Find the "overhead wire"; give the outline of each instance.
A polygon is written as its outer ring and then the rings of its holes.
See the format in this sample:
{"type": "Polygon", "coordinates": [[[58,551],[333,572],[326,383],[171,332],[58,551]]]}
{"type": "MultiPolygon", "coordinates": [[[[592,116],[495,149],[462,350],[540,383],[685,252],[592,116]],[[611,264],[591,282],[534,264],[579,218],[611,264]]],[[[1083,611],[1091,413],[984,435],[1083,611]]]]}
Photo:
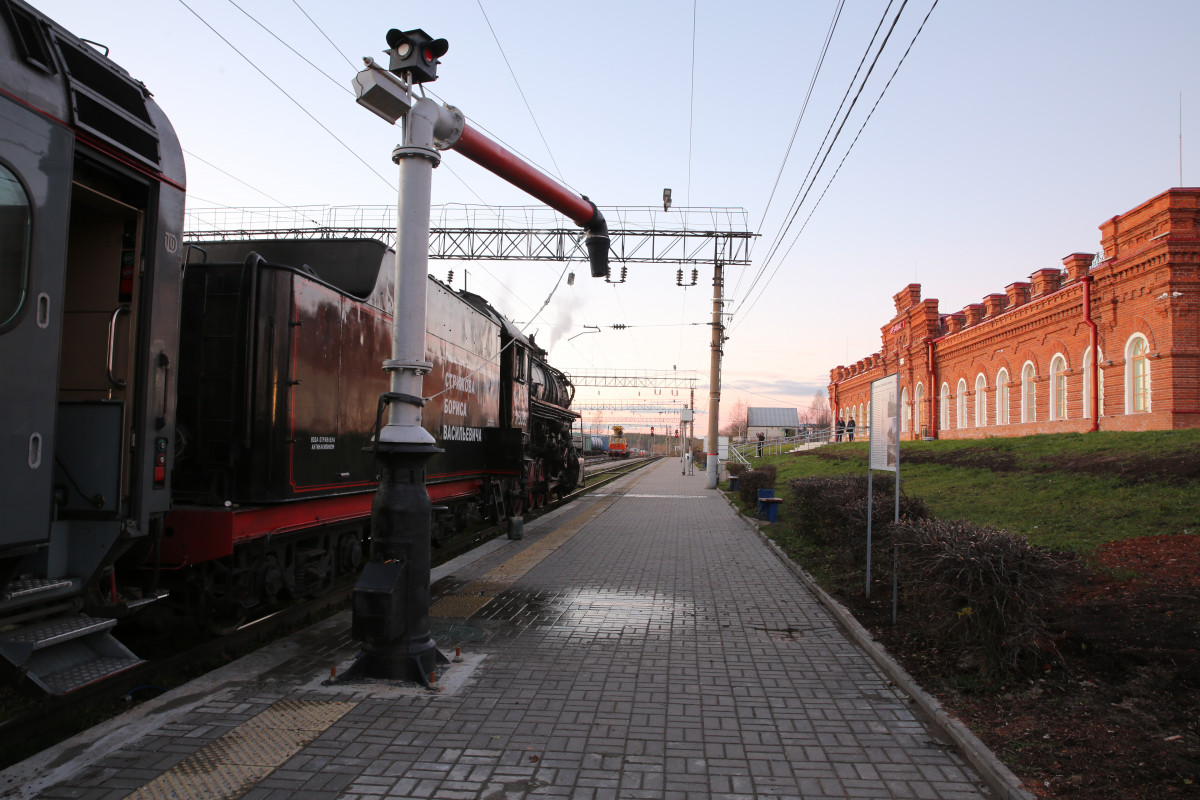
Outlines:
{"type": "Polygon", "coordinates": [[[838,123],[838,115],[855,82],[892,5],[890,1],[850,83],[826,134],[788,211],[787,221],[776,234],[766,258],[762,262],[743,298],[733,312],[741,316],[746,299],[752,293],[776,254],[780,245],[793,225],[802,207],[842,132],[891,37],[909,0],[903,1],[890,26],[855,94],[853,99],[838,123]],[[836,123],[837,129],[831,140],[828,135],[836,123]]]}
{"type": "MultiPolygon", "coordinates": [[[[698,0],[693,0],[691,48],[691,60],[689,90],[688,146],[686,202],[689,209],[691,205],[690,194],[692,183],[693,149],[694,115],[696,43],[697,21],[697,10],[698,0]]],[[[677,347],[676,363],[682,360],[684,332],[681,326],[677,347]]],[[[681,319],[686,318],[687,313],[688,289],[685,285],[681,303],[681,319]]],[[[686,235],[687,227],[687,215],[684,214],[684,230],[686,235]]]]}
{"type": "Polygon", "coordinates": [[[341,50],[300,4],[297,0],[292,0],[292,2],[334,49],[347,63],[352,68],[358,69],[353,61],[341,50]]]}
{"type": "Polygon", "coordinates": [[[257,72],[293,103],[298,108],[356,159],[383,181],[390,188],[394,188],[395,184],[387,179],[359,155],[303,105],[298,101],[260,68],[255,63],[218,31],[204,18],[183,0],[177,0],[214,34],[231,48],[257,72]]]}
{"type": "MultiPolygon", "coordinates": [[[[836,143],[841,131],[841,127],[830,142],[830,136],[841,115],[844,124],[858,99],[858,94],[843,116],[842,111],[877,40],[879,33],[887,19],[894,0],[889,0],[854,73],[850,80],[835,112],[793,199],[784,215],[784,222],[776,232],[769,246],[767,255],[762,261],[746,293],[747,297],[769,266],[781,242],[794,222],[795,216],[807,195],[806,187],[810,188],[820,170],[817,164],[823,150],[827,155],[836,143]]],[[[886,44],[886,40],[876,53],[873,65],[877,62],[886,44]]],[[[866,83],[866,77],[859,86],[859,94],[866,83]]],[[[893,21],[893,27],[900,17],[898,12],[893,21]]]]}
{"type": "Polygon", "coordinates": [[[533,111],[500,41],[498,36],[488,17],[481,0],[475,0],[494,39],[529,114],[555,167],[555,174],[562,181],[561,172],[558,164],[533,111]]]}
{"type": "Polygon", "coordinates": [[[934,0],[902,56],[861,125],[834,172],[830,177],[824,188],[801,227],[794,236],[787,250],[779,260],[774,270],[745,313],[746,316],[757,303],[791,251],[821,202],[862,133],[899,70],[907,58],[939,0],[934,0]]]}
{"type": "MultiPolygon", "coordinates": [[[[803,120],[814,89],[843,9],[845,0],[839,0],[836,6],[820,53],[812,75],[800,110],[795,121],[791,135],[770,193],[757,228],[762,230],[792,150],[800,126],[803,120]]],[[[742,279],[748,273],[741,271],[730,296],[736,296],[742,279]]],[[[756,240],[751,239],[748,255],[752,252],[756,240]]]]}

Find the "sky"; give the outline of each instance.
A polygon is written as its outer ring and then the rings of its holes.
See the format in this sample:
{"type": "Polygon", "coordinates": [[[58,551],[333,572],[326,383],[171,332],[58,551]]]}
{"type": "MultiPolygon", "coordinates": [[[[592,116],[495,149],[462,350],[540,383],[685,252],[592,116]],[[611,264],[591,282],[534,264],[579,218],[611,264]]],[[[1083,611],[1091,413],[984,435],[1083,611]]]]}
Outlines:
{"type": "MultiPolygon", "coordinates": [[[[828,385],[830,369],[873,354],[894,311],[892,295],[914,281],[949,314],[1074,253],[1100,250],[1098,225],[1171,187],[1200,185],[1199,3],[1192,0],[1007,0],[997,3],[927,0],[652,0],[567,3],[560,0],[440,0],[430,3],[297,0],[39,0],[37,7],[78,36],[108,46],[111,58],[146,85],[172,121],[186,155],[189,211],[225,207],[394,205],[396,170],[389,158],[400,131],[355,104],[348,85],[367,55],[385,62],[386,30],[420,28],[450,43],[430,92],[464,111],[470,123],[601,207],[659,208],[669,186],[674,208],[736,208],[756,235],[751,265],[726,268],[727,337],[722,361],[722,423],[735,405],[807,408],[828,385]],[[837,111],[846,93],[857,100],[844,122],[837,111]]],[[[585,263],[430,262],[431,274],[469,271],[469,287],[535,334],[554,365],[569,372],[669,370],[696,375],[698,411],[708,408],[713,266],[702,263],[696,287],[675,286],[676,264],[631,264],[625,284],[591,279],[585,263]],[[565,269],[577,273],[573,286],[558,281],[565,269]]],[[[532,199],[452,151],[434,173],[434,205],[532,206],[532,199]]],[[[576,401],[680,402],[670,391],[580,388],[576,401]]],[[[587,419],[645,431],[655,415],[631,413],[587,419]]]]}

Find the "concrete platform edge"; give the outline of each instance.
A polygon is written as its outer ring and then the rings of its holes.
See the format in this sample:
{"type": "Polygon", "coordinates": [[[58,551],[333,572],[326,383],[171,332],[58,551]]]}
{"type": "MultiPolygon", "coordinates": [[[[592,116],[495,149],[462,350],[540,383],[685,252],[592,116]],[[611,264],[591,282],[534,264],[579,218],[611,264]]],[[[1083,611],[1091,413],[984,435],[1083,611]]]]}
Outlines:
{"type": "Polygon", "coordinates": [[[1005,800],[1035,800],[1034,796],[1022,788],[1016,775],[1008,768],[962,723],[946,712],[937,699],[923,690],[917,683],[884,649],[845,607],[821,588],[809,574],[791,560],[783,550],[763,532],[760,526],[743,515],[743,519],[775,554],[817,597],[846,630],[854,641],[870,656],[893,683],[905,692],[942,733],[954,744],[963,756],[982,776],[989,788],[1005,800]]]}

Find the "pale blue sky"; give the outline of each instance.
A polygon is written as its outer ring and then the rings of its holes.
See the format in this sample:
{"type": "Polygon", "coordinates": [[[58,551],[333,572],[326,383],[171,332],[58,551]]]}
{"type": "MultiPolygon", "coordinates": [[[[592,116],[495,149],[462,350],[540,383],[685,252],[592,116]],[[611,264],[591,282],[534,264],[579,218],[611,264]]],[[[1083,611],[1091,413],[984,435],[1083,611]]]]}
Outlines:
{"type": "MultiPolygon", "coordinates": [[[[483,0],[483,6],[540,127],[540,135],[476,0],[409,3],[298,1],[338,47],[336,51],[290,0],[237,0],[240,5],[337,81],[306,65],[225,0],[186,1],[384,177],[369,170],[211,32],[178,0],[43,0],[38,7],[79,36],[108,45],[113,58],[149,87],[172,120],[185,149],[287,204],[393,204],[395,129],[358,107],[345,89],[364,55],[380,56],[387,28],[421,28],[451,43],[432,89],[482,127],[601,205],[658,205],[664,187],[672,187],[675,205],[744,207],[760,238],[749,274],[728,281],[735,316],[724,360],[724,404],[806,406],[832,367],[875,352],[896,291],[915,279],[948,313],[1076,252],[1099,249],[1098,224],[1179,183],[1181,91],[1184,186],[1200,183],[1199,3],[1193,1],[1009,0],[992,3],[941,0],[838,175],[787,258],[767,264],[768,289],[749,311],[746,291],[763,261],[887,2],[848,0],[769,212],[766,205],[836,5],[835,0],[731,3],[708,0],[583,3],[483,0]],[[694,73],[692,69],[693,7],[696,20],[694,73]]],[[[563,288],[534,326],[556,365],[573,368],[696,370],[707,382],[709,336],[707,323],[711,307],[710,272],[691,290],[674,287],[675,265],[634,265],[628,283],[615,288],[590,279],[581,266],[573,289],[563,288]],[[604,332],[566,341],[575,332],[555,323],[603,325],[604,332]],[[611,323],[652,326],[612,332],[611,323]]],[[[560,267],[487,262],[470,266],[472,287],[516,319],[527,319],[554,286],[560,267]]],[[[798,219],[803,222],[934,0],[911,0],[798,219]]],[[[434,202],[523,206],[530,200],[451,152],[435,175],[434,202]]],[[[271,200],[190,157],[187,176],[192,205],[271,206],[271,200]]],[[[434,261],[432,271],[442,276],[451,265],[434,261]]]]}

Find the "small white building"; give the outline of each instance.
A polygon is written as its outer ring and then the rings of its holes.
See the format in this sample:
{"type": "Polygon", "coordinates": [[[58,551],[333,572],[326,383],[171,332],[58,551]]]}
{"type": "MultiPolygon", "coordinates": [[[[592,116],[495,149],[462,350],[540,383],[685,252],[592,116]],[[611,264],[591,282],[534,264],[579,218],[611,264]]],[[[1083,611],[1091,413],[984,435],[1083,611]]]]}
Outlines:
{"type": "Polygon", "coordinates": [[[748,409],[747,426],[747,440],[753,442],[757,439],[760,432],[764,434],[764,440],[796,437],[801,429],[797,408],[758,408],[752,407],[748,409]]]}

